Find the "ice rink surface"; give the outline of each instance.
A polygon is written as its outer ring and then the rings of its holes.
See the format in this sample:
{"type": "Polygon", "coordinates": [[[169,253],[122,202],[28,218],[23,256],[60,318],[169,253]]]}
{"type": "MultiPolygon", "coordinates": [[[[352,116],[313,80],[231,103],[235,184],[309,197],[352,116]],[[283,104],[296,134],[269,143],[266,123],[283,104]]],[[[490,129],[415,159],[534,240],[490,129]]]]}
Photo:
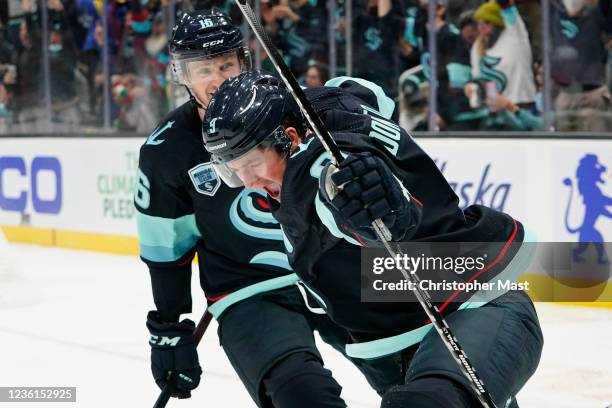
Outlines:
{"type": "MultiPolygon", "coordinates": [[[[135,257],[56,249],[27,245],[9,245],[9,253],[0,257],[0,316],[0,386],[77,386],[77,403],[52,403],[53,408],[68,407],[98,408],[117,407],[152,407],[159,392],[150,375],[148,333],[144,325],[146,313],[153,305],[148,274],[145,266],[135,257]]],[[[537,304],[545,337],[545,348],[538,371],[519,395],[520,407],[551,408],[603,408],[612,403],[612,310],[537,304]]],[[[199,347],[200,359],[204,372],[202,382],[190,400],[171,400],[167,407],[232,408],[255,407],[217,344],[216,325],[213,321],[199,347]]],[[[320,342],[326,364],[343,387],[343,396],[351,408],[378,407],[379,399],[356,370],[337,353],[320,342]]],[[[204,308],[204,302],[194,278],[194,311],[191,318],[197,322],[204,308]]],[[[38,403],[0,403],[0,407],[39,408],[47,404],[38,403]]]]}

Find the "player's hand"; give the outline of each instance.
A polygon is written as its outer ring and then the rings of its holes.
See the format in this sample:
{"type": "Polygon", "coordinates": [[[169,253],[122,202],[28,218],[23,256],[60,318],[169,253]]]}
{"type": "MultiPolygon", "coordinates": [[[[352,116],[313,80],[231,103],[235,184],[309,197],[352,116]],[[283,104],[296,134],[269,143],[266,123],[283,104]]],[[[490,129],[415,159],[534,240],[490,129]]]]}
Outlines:
{"type": "Polygon", "coordinates": [[[420,218],[420,210],[386,164],[379,158],[367,152],[350,155],[342,161],[337,170],[329,163],[322,172],[325,199],[349,225],[353,229],[358,230],[370,229],[373,222],[379,218],[391,231],[395,239],[400,239],[404,237],[408,229],[416,227],[420,218]]]}
{"type": "Polygon", "coordinates": [[[149,342],[151,346],[151,367],[154,378],[159,387],[163,389],[170,380],[172,388],[172,397],[187,398],[191,396],[190,391],[196,388],[199,384],[202,372],[199,362],[196,347],[193,338],[195,323],[188,319],[178,322],[170,323],[161,321],[156,311],[149,311],[147,318],[147,327],[151,335],[149,342]]]}

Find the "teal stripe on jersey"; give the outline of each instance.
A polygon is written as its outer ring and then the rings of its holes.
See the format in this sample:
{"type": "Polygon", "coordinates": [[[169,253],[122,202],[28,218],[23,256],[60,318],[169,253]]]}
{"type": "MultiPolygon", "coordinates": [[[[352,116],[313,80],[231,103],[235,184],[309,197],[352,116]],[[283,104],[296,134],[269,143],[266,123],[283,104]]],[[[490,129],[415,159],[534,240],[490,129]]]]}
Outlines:
{"type": "MultiPolygon", "coordinates": [[[[352,244],[360,246],[362,245],[352,237],[343,233],[338,227],[331,211],[323,202],[318,192],[314,200],[315,208],[317,214],[323,225],[329,230],[331,234],[338,238],[344,239],[352,244]]],[[[329,152],[322,152],[311,166],[310,171],[310,175],[321,183],[320,179],[322,171],[325,166],[325,162],[330,159],[331,156],[329,152]]],[[[341,152],[343,156],[347,155],[343,152],[341,152]]]]}
{"type": "Polygon", "coordinates": [[[285,269],[291,271],[293,271],[289,263],[288,258],[286,254],[278,251],[266,251],[258,254],[251,259],[249,263],[255,264],[259,264],[270,265],[285,269]]]}
{"type": "Polygon", "coordinates": [[[395,102],[385,94],[382,88],[374,83],[364,79],[345,76],[341,76],[329,80],[325,84],[325,86],[332,87],[340,87],[342,83],[349,81],[353,81],[371,90],[375,94],[377,101],[377,105],[376,110],[385,118],[390,119],[395,108],[395,102]]]}
{"type": "Polygon", "coordinates": [[[323,202],[318,192],[315,198],[315,206],[316,212],[323,225],[326,227],[333,236],[343,239],[354,245],[362,246],[357,240],[350,236],[343,233],[338,227],[332,213],[326,206],[323,202]]]}
{"type": "MultiPolygon", "coordinates": [[[[392,354],[402,350],[420,342],[431,329],[434,326],[430,323],[410,331],[397,335],[367,342],[347,344],[345,350],[347,355],[352,358],[369,359],[377,358],[392,354]]],[[[480,307],[486,303],[482,302],[466,302],[459,307],[459,310],[480,307]]]]}
{"type": "Polygon", "coordinates": [[[202,237],[197,227],[194,214],[186,215],[175,219],[151,216],[137,211],[136,215],[141,257],[145,259],[156,262],[168,262],[177,260],[187,253],[190,249],[194,247],[197,241],[202,237]]]}
{"type": "Polygon", "coordinates": [[[208,307],[208,310],[217,320],[227,308],[243,300],[258,294],[274,290],[296,284],[299,279],[295,273],[293,273],[288,275],[282,276],[264,281],[248,286],[230,294],[217,301],[208,307]]]}

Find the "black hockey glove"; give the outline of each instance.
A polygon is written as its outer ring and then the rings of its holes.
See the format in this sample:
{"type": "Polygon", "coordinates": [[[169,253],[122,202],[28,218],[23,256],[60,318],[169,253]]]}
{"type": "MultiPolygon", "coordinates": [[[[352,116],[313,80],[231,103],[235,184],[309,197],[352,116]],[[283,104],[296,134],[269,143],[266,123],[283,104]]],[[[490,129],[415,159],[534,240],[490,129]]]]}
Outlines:
{"type": "Polygon", "coordinates": [[[389,229],[392,234],[394,240],[401,240],[413,234],[420,220],[421,214],[420,208],[414,202],[384,161],[368,152],[364,152],[350,155],[342,161],[337,169],[329,163],[323,170],[320,181],[320,192],[329,207],[345,221],[351,229],[370,240],[377,240],[376,235],[371,225],[375,220],[380,218],[389,229]]]}
{"type": "Polygon", "coordinates": [[[151,367],[154,378],[159,387],[163,389],[169,380],[172,387],[172,397],[187,398],[191,396],[190,391],[196,388],[199,384],[202,371],[199,362],[196,347],[193,338],[193,333],[195,329],[195,323],[188,319],[179,322],[169,323],[161,321],[156,311],[150,311],[147,316],[147,327],[151,335],[149,342],[151,346],[151,367]]]}

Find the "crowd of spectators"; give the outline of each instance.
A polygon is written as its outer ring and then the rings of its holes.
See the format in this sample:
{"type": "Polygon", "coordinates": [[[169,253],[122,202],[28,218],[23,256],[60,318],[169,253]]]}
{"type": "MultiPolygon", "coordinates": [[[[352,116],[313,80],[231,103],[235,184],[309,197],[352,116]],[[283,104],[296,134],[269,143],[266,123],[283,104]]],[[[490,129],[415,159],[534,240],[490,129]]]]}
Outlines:
{"type": "Polygon", "coordinates": [[[0,79],[0,129],[18,132],[70,132],[103,126],[104,84],[108,84],[111,125],[115,128],[145,132],[169,109],[167,65],[169,61],[167,50],[167,4],[166,0],[31,0],[8,0],[0,3],[0,79]],[[108,65],[104,67],[103,50],[106,45],[108,49],[108,65]],[[107,29],[102,26],[104,13],[106,13],[107,29]],[[47,34],[43,31],[45,15],[47,34]]]}
{"type": "MultiPolygon", "coordinates": [[[[551,112],[543,112],[543,61],[541,6],[538,0],[435,0],[436,63],[436,93],[430,96],[429,0],[353,0],[349,15],[346,0],[327,0],[260,0],[261,20],[291,69],[305,86],[323,85],[331,75],[349,74],[371,80],[399,102],[401,124],[410,130],[428,130],[429,97],[436,98],[436,123],[439,130],[542,130],[545,117],[560,131],[609,131],[610,127],[610,86],[612,82],[612,23],[611,0],[550,0],[551,112]],[[329,25],[333,25],[336,60],[329,63],[329,25]],[[347,45],[352,43],[352,67],[346,67],[347,45]]],[[[232,0],[7,0],[0,2],[0,132],[82,132],[109,124],[115,129],[148,133],[163,114],[186,99],[182,88],[173,86],[167,47],[171,24],[181,12],[217,7],[242,24],[242,16],[232,0]],[[106,66],[102,49],[109,49],[106,66]]],[[[257,59],[264,69],[274,70],[262,49],[257,59]]],[[[251,37],[251,48],[255,54],[256,40],[251,37]]]]}
{"type": "MultiPolygon", "coordinates": [[[[610,78],[606,78],[606,64],[612,54],[612,43],[609,39],[612,28],[609,10],[610,0],[550,0],[550,7],[550,94],[553,102],[549,113],[543,110],[544,86],[541,10],[539,2],[527,0],[466,1],[460,3],[449,0],[437,0],[435,18],[437,65],[437,108],[436,123],[440,130],[503,130],[514,131],[543,130],[545,115],[556,129],[562,131],[610,131],[612,124],[610,106],[610,78]]],[[[413,3],[408,8],[403,38],[409,44],[408,51],[419,54],[420,62],[400,75],[400,101],[403,107],[401,121],[407,128],[427,130],[427,103],[429,84],[427,2],[413,3]]]]}

